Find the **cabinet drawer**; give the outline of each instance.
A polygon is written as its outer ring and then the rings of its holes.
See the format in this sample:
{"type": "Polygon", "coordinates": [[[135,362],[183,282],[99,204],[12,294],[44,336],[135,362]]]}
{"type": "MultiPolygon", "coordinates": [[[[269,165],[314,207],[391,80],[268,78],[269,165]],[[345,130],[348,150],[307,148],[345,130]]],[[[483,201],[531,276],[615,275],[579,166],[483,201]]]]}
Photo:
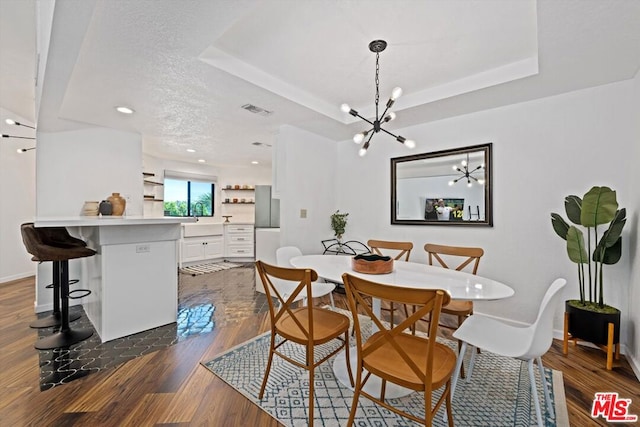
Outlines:
{"type": "Polygon", "coordinates": [[[227,225],[226,228],[227,233],[233,234],[240,233],[248,233],[253,236],[253,230],[254,230],[253,226],[247,225],[227,225]]]}
{"type": "Polygon", "coordinates": [[[228,249],[228,254],[231,255],[240,255],[249,257],[253,257],[254,253],[253,252],[253,247],[251,246],[229,246],[228,249]]]}
{"type": "Polygon", "coordinates": [[[253,244],[253,235],[249,233],[240,233],[236,234],[230,234],[228,237],[228,243],[231,244],[240,244],[249,243],[253,244]]]}

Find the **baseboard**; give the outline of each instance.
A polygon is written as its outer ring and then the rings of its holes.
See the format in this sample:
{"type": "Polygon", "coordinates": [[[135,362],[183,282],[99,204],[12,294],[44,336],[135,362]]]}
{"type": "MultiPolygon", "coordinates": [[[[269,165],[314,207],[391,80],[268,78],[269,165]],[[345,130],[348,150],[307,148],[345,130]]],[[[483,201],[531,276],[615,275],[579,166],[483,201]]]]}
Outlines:
{"type": "MultiPolygon", "coordinates": [[[[640,381],[640,361],[629,352],[628,351],[625,353],[625,357],[629,363],[637,379],[640,381]]],[[[622,346],[625,348],[626,350],[626,346],[622,346]]]]}
{"type": "Polygon", "coordinates": [[[23,279],[34,276],[34,272],[32,270],[31,272],[27,272],[21,273],[15,275],[3,277],[0,277],[0,286],[6,283],[14,281],[23,279]]]}

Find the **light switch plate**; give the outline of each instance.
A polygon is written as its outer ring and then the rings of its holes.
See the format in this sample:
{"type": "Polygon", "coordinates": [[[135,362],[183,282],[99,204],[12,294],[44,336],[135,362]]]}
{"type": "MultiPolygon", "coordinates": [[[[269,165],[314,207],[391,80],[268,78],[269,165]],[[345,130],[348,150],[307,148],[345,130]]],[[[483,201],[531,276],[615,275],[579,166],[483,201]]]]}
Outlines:
{"type": "Polygon", "coordinates": [[[300,218],[307,218],[307,209],[300,209],[300,218]]]}

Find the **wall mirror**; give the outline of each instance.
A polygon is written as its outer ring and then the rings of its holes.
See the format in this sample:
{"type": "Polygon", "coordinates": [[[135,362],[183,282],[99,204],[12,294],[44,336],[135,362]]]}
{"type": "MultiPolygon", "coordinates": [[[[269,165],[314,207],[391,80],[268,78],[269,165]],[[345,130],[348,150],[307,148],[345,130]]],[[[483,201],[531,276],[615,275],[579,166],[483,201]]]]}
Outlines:
{"type": "Polygon", "coordinates": [[[492,226],[492,210],[491,173],[492,161],[491,157],[492,143],[394,158],[391,159],[391,224],[466,226],[492,226]]]}

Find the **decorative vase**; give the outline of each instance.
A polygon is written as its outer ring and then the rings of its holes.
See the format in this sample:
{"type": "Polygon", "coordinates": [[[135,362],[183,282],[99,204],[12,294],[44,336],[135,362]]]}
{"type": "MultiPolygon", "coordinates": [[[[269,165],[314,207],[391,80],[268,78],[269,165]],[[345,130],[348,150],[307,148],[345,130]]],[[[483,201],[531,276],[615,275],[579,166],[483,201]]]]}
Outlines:
{"type": "Polygon", "coordinates": [[[82,210],[82,215],[85,216],[97,216],[99,212],[99,202],[97,201],[85,201],[82,210]]]}
{"type": "Polygon", "coordinates": [[[122,216],[124,213],[126,205],[126,199],[120,196],[120,193],[115,192],[107,198],[107,201],[111,203],[112,207],[112,215],[117,216],[122,216]]]}
{"type": "Polygon", "coordinates": [[[112,215],[113,210],[113,206],[112,205],[109,201],[105,200],[104,200],[100,203],[99,208],[99,213],[104,216],[107,216],[112,215]]]}

